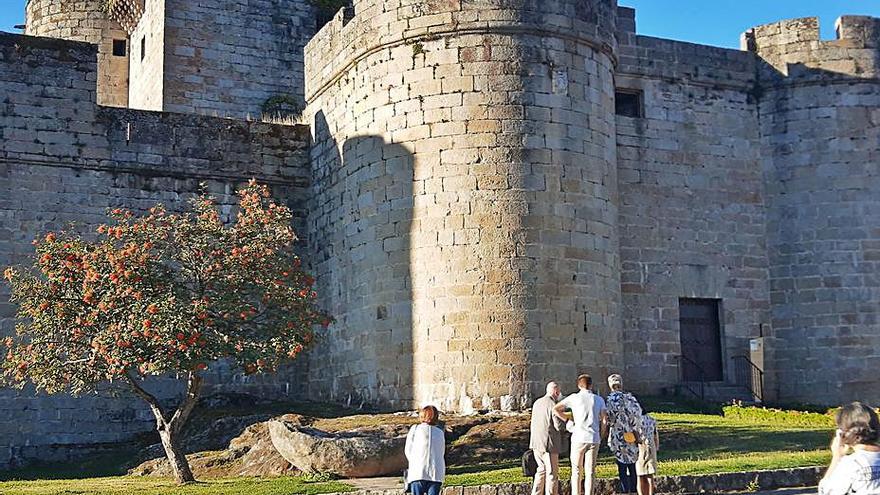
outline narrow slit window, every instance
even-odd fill
[[[141,38],[141,44],[140,59],[142,62],[145,58],[146,52],[146,36],[145,36]]]
[[[640,118],[644,116],[644,111],[643,92],[638,90],[618,89],[615,93],[615,110],[617,115],[635,118]]]
[[[113,55],[118,57],[122,57],[126,56],[127,52],[127,46],[126,40],[118,39],[113,39],[112,50]]]

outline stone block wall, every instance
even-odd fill
[[[129,106],[134,109],[160,111],[164,110],[164,92],[166,64],[165,59],[166,44],[165,23],[165,0],[144,0],[144,13],[130,35],[131,48],[130,55],[130,81]]]
[[[113,54],[113,40],[126,41],[128,35],[117,23],[109,19],[103,9],[103,0],[29,0],[26,4],[26,35],[50,37],[92,43],[98,46],[97,102],[102,105],[124,107],[128,105],[128,67],[127,46],[126,55],[117,56]]]
[[[845,16],[838,21],[839,40],[819,41],[817,19],[809,18],[758,27],[746,34],[746,46],[763,58],[760,105],[763,165],[766,176],[768,215],[767,243],[769,252],[775,357],[771,362],[778,380],[780,398],[793,401],[837,403],[855,400],[880,401],[880,384],[875,370],[880,362],[880,279],[877,275],[880,261],[880,173],[877,164],[880,154],[880,86],[879,19]]]
[[[211,2],[193,2],[189,0],[162,0],[164,7],[165,36],[163,88],[163,109],[167,111],[243,118],[247,116],[260,119],[263,103],[275,96],[291,97],[303,105],[303,48],[315,31],[315,12],[308,0],[226,0]]]
[[[29,241],[47,230],[62,228],[72,222],[87,232],[106,220],[107,208],[122,207],[143,211],[160,201],[178,209],[205,183],[231,213],[234,189],[253,177],[268,184],[303,218],[308,186],[308,130],[302,126],[286,126],[168,113],[157,113],[97,106],[95,87],[97,51],[95,45],[44,38],[0,34],[0,91],[4,96],[0,127],[0,266],[26,262],[33,251]],[[155,427],[147,406],[133,396],[90,395],[80,398],[38,395],[29,390],[20,391],[0,390],[0,469],[32,459],[62,460],[107,443],[123,441]],[[208,393],[222,389],[280,397],[297,395],[304,380],[299,369],[291,369],[276,377],[260,379],[245,378],[220,364],[210,367]],[[0,333],[12,332],[14,308],[8,301],[8,287],[0,284]],[[148,386],[163,398],[172,399],[180,391],[177,382],[157,379]]]
[[[635,24],[622,24],[618,36],[621,56],[615,81],[619,89],[641,92],[645,115],[638,117],[617,116],[618,169],[620,189],[621,271],[625,373],[637,391],[655,393],[678,382],[681,350],[679,298],[719,299],[721,303],[722,357],[725,381],[736,381],[730,357],[748,354],[748,338],[759,336],[762,324],[769,323],[768,268],[765,232],[764,184],[760,161],[758,113],[752,93],[755,82],[756,59],[749,53],[635,35]]]
[[[336,400],[348,398],[400,408],[431,402],[445,409],[465,411],[475,408],[521,408],[541,392],[546,379],[572,381],[580,370],[601,375],[622,365],[620,347],[616,155],[613,110],[614,2],[444,0],[430,3],[355,1],[353,20],[340,13],[306,47],[306,94],[315,137],[313,195],[310,219],[319,282],[327,284],[325,304],[340,320],[333,335],[312,359],[312,390],[316,397]]]

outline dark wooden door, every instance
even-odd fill
[[[720,327],[719,316],[719,301],[714,299],[688,299],[682,298],[680,302],[680,337],[682,353],[682,372],[684,381],[722,381],[723,377]]]

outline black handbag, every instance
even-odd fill
[[[523,476],[528,477],[535,477],[538,467],[533,450],[529,449],[522,455],[521,461]]]

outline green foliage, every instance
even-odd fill
[[[296,236],[291,227],[291,211],[271,200],[268,188],[252,183],[239,192],[239,212],[233,224],[225,224],[212,196],[203,195],[193,199],[191,211],[173,215],[158,205],[141,217],[120,208],[110,212],[111,222],[97,228],[98,237],[85,236],[73,231],[51,232],[34,242],[37,257],[33,266],[6,269],[5,276],[12,289],[11,301],[18,305],[16,336],[5,339],[8,352],[0,365],[5,383],[19,388],[30,382],[39,390],[54,393],[65,391],[76,393],[92,390],[101,382],[175,373],[198,374],[214,361],[227,358],[248,373],[271,371],[300,353],[313,342],[315,325],[330,323],[330,318],[315,307],[314,279],[301,269],[300,259],[292,252]]]
[[[819,413],[758,407],[745,407],[738,405],[730,405],[723,408],[725,418],[735,420],[747,421],[778,426],[800,426],[822,428],[834,428],[835,422],[832,415]]]
[[[267,99],[261,106],[262,113],[267,116],[275,118],[284,117],[298,117],[304,109],[301,101],[297,98],[288,94],[278,94]]]
[[[307,483],[323,483],[333,481],[340,478],[332,473],[306,473],[301,476],[302,480]]]

